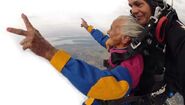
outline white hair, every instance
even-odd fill
[[[137,23],[137,21],[131,16],[120,16],[116,19],[120,19],[124,21],[124,22],[121,26],[121,27],[123,34],[131,37],[139,37],[139,35],[144,29],[144,27],[143,27]]]

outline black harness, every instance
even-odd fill
[[[113,53],[112,56],[112,62],[115,64],[119,64],[124,60],[126,60],[130,58],[135,55],[135,54],[139,52],[143,52],[144,49],[151,46],[155,46],[155,47],[163,52],[165,52],[165,34],[167,29],[169,29],[172,19],[177,15],[175,10],[173,8],[168,5],[165,9],[160,11],[159,15],[155,16],[151,16],[149,21],[147,25],[145,26],[143,31],[139,34],[139,37],[133,38],[133,39],[131,43],[128,48],[128,52],[123,54],[117,53]],[[156,29],[155,32],[154,31],[153,33],[154,29]],[[153,35],[156,34],[155,36]]]

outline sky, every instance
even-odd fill
[[[105,32],[108,30],[113,19],[120,15],[129,15],[129,9],[127,0],[0,0],[0,42],[0,56],[1,60],[0,69],[0,105],[65,105],[63,104],[72,105],[80,105],[86,97],[76,90],[64,76],[60,74],[50,65],[48,61],[40,57],[36,56],[31,52],[29,50],[23,51],[19,43],[24,37],[19,36],[6,32],[6,27],[10,26],[25,29],[24,23],[21,18],[21,13],[25,13],[28,17],[32,23],[34,27],[38,29],[46,39],[50,41],[54,45],[58,45],[52,40],[59,36],[71,36],[76,35],[83,36],[88,36],[87,32],[79,26],[81,22],[80,18],[84,18],[88,23],[93,25]],[[174,7],[177,11],[181,20],[185,23],[185,11],[184,7],[185,1],[183,0],[174,0]]]

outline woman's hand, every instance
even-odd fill
[[[35,29],[29,21],[26,15],[22,14],[21,16],[26,26],[27,30],[12,28],[11,27],[7,28],[7,31],[15,34],[25,36],[25,37],[20,43],[23,47],[24,50],[29,49],[37,55],[38,55],[47,59],[50,60],[57,51],[57,49],[52,46],[49,42],[45,40],[37,29]]]
[[[80,19],[82,20],[81,27],[83,27],[87,30],[89,25],[87,23],[83,18]]]

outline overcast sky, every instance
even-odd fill
[[[6,32],[6,27],[11,26],[21,28],[25,28],[22,20],[20,17],[21,13],[25,13],[29,18],[33,25],[49,40],[53,43],[51,39],[58,36],[73,35],[88,35],[84,29],[80,28],[81,17],[87,20],[89,23],[106,32],[114,18],[122,14],[129,15],[129,9],[127,0],[0,0],[0,41],[0,56],[1,60],[0,71],[0,105],[65,105],[80,105],[85,98],[82,94],[75,89],[64,77],[55,71],[49,63],[45,60],[41,58],[36,56],[29,51],[23,51],[18,43],[24,38]],[[174,7],[177,11],[181,20],[185,23],[185,7],[184,9],[185,1],[183,0],[174,0]]]

